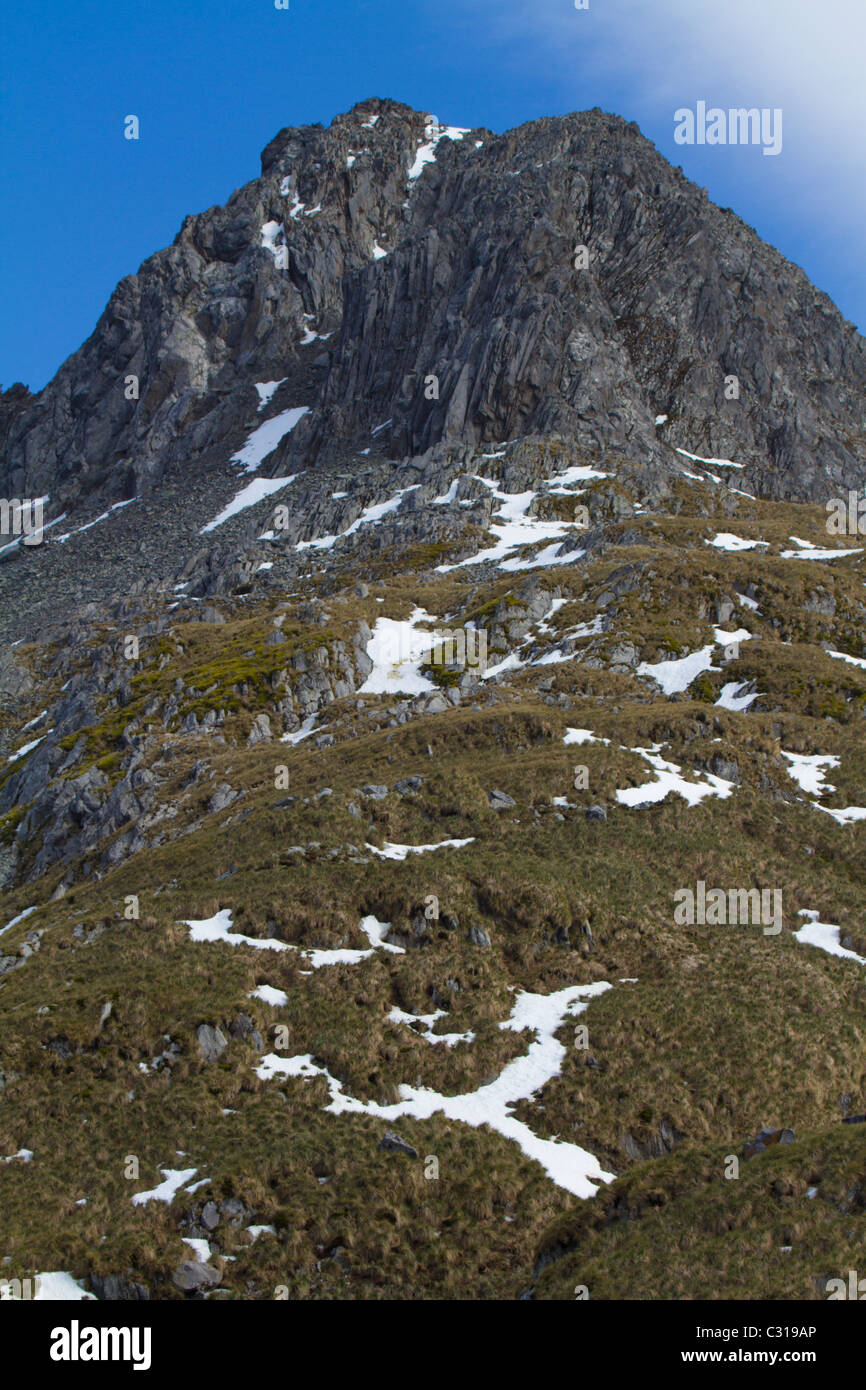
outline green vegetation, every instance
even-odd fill
[[[95,765],[114,785],[129,768],[130,734],[141,736],[154,799],[136,823],[147,849],[100,860],[131,827],[125,823],[84,863],[56,863],[36,881],[26,881],[42,832],[26,848],[18,888],[4,893],[0,925],[38,904],[0,943],[12,960],[36,929],[40,946],[0,978],[0,1158],[31,1148],[33,1161],[0,1163],[0,1240],[9,1278],[51,1268],[135,1277],[160,1298],[183,1297],[170,1281],[204,1201],[238,1197],[249,1215],[237,1227],[223,1219],[211,1241],[225,1299],[269,1299],[282,1284],[293,1298],[573,1298],[579,1284],[595,1298],[816,1298],[863,1246],[863,1126],[842,1126],[842,1114],[866,1110],[866,975],[862,966],[794,939],[810,909],[866,955],[861,909],[866,822],[841,827],[800,792],[781,750],[838,757],[822,807],[863,805],[866,672],[826,651],[864,652],[861,560],[822,565],[780,558],[791,534],[820,540],[820,509],[738,500],[722,513],[710,488],[681,481],[668,510],[611,523],[585,564],[532,571],[532,583],[563,598],[542,634],[530,619],[519,666],[434,714],[400,696],[341,695],[318,711],[326,741],[246,743],[254,715],[275,712],[310,670],[331,671],[364,622],[426,611],[486,627],[492,641],[527,615],[527,577],[434,571],[473,540],[414,547],[311,579],[302,598],[221,599],[224,623],[183,622],[143,644],[120,701],[102,697],[94,724],[61,740],[66,754],[87,739],[67,778]],[[589,1043],[577,1045],[573,1017],[560,1027],[561,1067],[513,1112],[539,1136],[585,1147],[616,1180],[587,1202],[574,1199],[502,1134],[433,1116],[392,1122],[419,1158],[382,1151],[385,1117],[333,1111],[323,1077],[259,1078],[256,1068],[288,1026],[288,1056],[309,1056],[359,1102],[392,1105],[405,1085],[455,1096],[487,1085],[530,1046],[531,1035],[503,1027],[518,994],[610,982],[579,1016]],[[781,890],[784,930],[766,937],[759,925],[693,929],[674,924],[674,891],[697,884]],[[646,663],[712,644],[716,626],[753,635],[670,700],[649,681],[605,665],[608,650],[627,642]],[[723,763],[735,790],[692,806],[676,795],[637,810],[616,795],[656,780],[642,749],[655,747],[691,781]],[[405,949],[315,968],[304,951],[370,948],[359,923],[372,913]],[[186,924],[229,909],[233,931],[290,949],[192,941]],[[797,1141],[750,1160],[729,1180],[724,1166],[763,1125],[794,1127]],[[131,1198],[173,1168],[194,1166],[202,1190],[134,1208]],[[759,699],[742,715],[714,704],[724,682],[752,682]],[[578,636],[571,659],[533,666],[533,658],[602,614],[606,627]],[[473,1041],[434,1045],[392,1011],[436,1017],[433,1033],[473,1033]],[[704,543],[719,529],[769,541],[768,550],[722,553]],[[433,846],[448,838],[471,843],[390,861],[375,854],[388,843]],[[220,1028],[228,1043],[217,1061],[205,1062],[195,1034],[201,1023]],[[37,684],[28,718],[56,695],[31,651]],[[459,687],[459,672],[427,665],[422,670],[442,690]],[[0,844],[10,846],[26,806],[0,817]],[[182,725],[224,710],[218,736]],[[263,984],[286,992],[285,1007],[255,997]],[[302,604],[322,597],[318,626],[299,616]],[[598,741],[565,745],[568,728],[590,729]],[[235,794],[220,810],[209,809],[218,787]],[[139,1158],[139,1178],[124,1177],[129,1154]],[[252,1243],[245,1225],[274,1226]],[[494,788],[516,804],[493,810]],[[278,617],[285,642],[268,642]]]

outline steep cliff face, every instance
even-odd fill
[[[557,430],[591,450],[612,449],[636,461],[664,461],[673,446],[746,464],[746,486],[768,497],[821,498],[866,482],[866,444],[859,405],[866,382],[864,342],[824,295],[732,213],[718,209],[626,121],[596,111],[531,123],[501,135],[441,128],[432,118],[392,102],[370,100],[323,127],[286,128],[262,152],[262,173],[222,206],[186,219],[174,243],[120,283],[92,335],[37,396],[3,401],[5,447],[0,483],[7,495],[50,495],[55,510],[148,493],[178,464],[194,466],[248,419],[256,381],[295,382],[311,412],[269,463],[272,470],[344,459],[376,439],[392,459],[415,456],[444,441],[478,445]],[[575,247],[587,248],[586,269],[575,268]],[[737,377],[738,399],[724,385]]]
[[[405,236],[386,259],[347,278],[342,331],[317,415],[304,428],[316,451],[332,451],[389,415],[392,453],[413,455],[444,438],[496,443],[523,433],[561,430],[591,448],[614,448],[637,459],[660,455],[659,441],[750,464],[751,482],[769,495],[805,495],[862,471],[862,434],[855,401],[866,380],[862,341],[822,294],[730,212],[721,211],[658,154],[633,126],[598,111],[531,124],[481,143],[469,139],[444,145],[410,198]],[[421,388],[428,373],[439,376],[439,401],[429,401]],[[725,380],[737,376],[740,399],[726,399]],[[574,249],[586,246],[588,267],[575,270]]]
[[[316,126],[282,132],[262,154],[262,176],[239,190],[225,205],[186,219],[172,246],[154,255],[118,285],[91,338],[66,362],[44,392],[19,405],[9,426],[2,472],[2,487],[21,496],[50,493],[56,504],[69,507],[93,494],[122,498],[152,489],[179,459],[193,463],[211,445],[227,437],[256,400],[253,382],[291,375],[320,334],[324,340],[340,323],[344,277],[371,261],[376,234],[391,236],[401,214],[406,168],[423,136],[425,117],[389,103],[380,131],[377,113],[384,103],[371,102],[334,121],[327,132]],[[349,168],[350,150],[366,142],[376,148]]]

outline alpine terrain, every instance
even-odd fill
[[[36,1277],[48,1296],[105,1300],[824,1299],[862,1256],[866,1219],[866,744],[866,412],[866,344],[807,277],[663,158],[634,124],[595,109],[498,133],[457,128],[396,102],[370,99],[323,126],[282,129],[261,154],[261,172],[220,206],[186,218],[173,243],[119,283],[92,334],[38,395],[17,383],[0,393],[0,1268],[5,1298]]]

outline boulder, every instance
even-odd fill
[[[238,797],[239,793],[233,790],[229,784],[223,783],[216,788],[208,803],[207,810],[210,815],[226,809]]]
[[[221,1282],[221,1275],[210,1266],[199,1261],[184,1261],[178,1267],[173,1276],[173,1281],[176,1287],[185,1292],[194,1292],[204,1288],[213,1288]]]
[[[416,795],[421,789],[424,780],[416,775],[398,780],[394,785],[394,791],[403,797]]]
[[[205,1062],[212,1062],[217,1060],[228,1045],[228,1041],[219,1029],[209,1024],[200,1024],[196,1030],[196,1036],[202,1056]]]
[[[269,716],[264,713],[259,713],[255,718],[248,739],[248,745],[253,745],[263,741],[269,740],[273,737],[271,729]]]
[[[378,1147],[387,1152],[400,1153],[412,1158],[418,1158],[418,1152],[395,1132],[389,1129],[380,1142]]]
[[[361,788],[360,794],[373,800],[379,801],[385,799],[388,794],[388,789],[385,785],[369,784]]]
[[[218,1227],[220,1220],[220,1215],[216,1203],[211,1200],[205,1203],[201,1215],[201,1223],[207,1230],[212,1232]]]
[[[789,1144],[795,1141],[795,1133],[793,1129],[787,1128],[775,1129],[764,1127],[754,1139],[746,1143],[743,1150],[743,1159],[747,1160],[779,1144]]]

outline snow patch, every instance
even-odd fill
[[[637,669],[637,675],[647,675],[656,681],[667,696],[685,691],[695,678],[702,673],[721,669],[712,665],[713,646],[709,645],[684,657],[656,663],[642,662]]]
[[[283,951],[291,949],[288,943],[272,938],[255,938],[231,931],[232,917],[232,909],[221,909],[212,918],[203,920],[184,919],[184,924],[190,928],[190,939],[195,942],[221,942],[232,945],[249,945],[257,949]]]
[[[182,1237],[181,1239],[191,1248],[197,1260],[205,1264],[210,1257],[211,1253],[210,1243],[207,1240],[199,1238]]]
[[[83,1289],[80,1283],[67,1271],[50,1271],[33,1276],[33,1301],[96,1301],[95,1295]],[[7,1284],[0,1292],[0,1301],[20,1301]]]
[[[425,141],[419,145],[414,162],[408,174],[408,182],[414,182],[422,173],[426,165],[435,161],[437,147],[440,141],[445,138],[456,141],[462,140],[464,135],[468,133],[468,129],[453,127],[442,127],[435,117],[431,117],[425,129]]]
[[[582,745],[586,743],[595,742],[607,745],[610,745],[610,740],[596,736],[592,731],[583,729],[568,727],[562,742],[567,745]]]
[[[293,732],[287,733],[281,736],[280,741],[295,746],[316,731],[315,715],[311,715],[306,718],[299,729]]]
[[[280,1007],[285,1006],[288,1002],[288,996],[286,992],[275,987],[267,985],[261,985],[251,992],[249,997],[258,999],[274,1007]]]
[[[711,466],[739,469],[743,469],[744,465],[730,460],[719,458],[707,458],[695,455],[681,448],[677,448],[676,452],[692,461]]]
[[[805,925],[798,931],[793,933],[794,938],[803,944],[815,946],[833,955],[854,960],[866,966],[866,959],[840,945],[841,928],[834,924],[822,923],[819,919],[819,913],[813,910],[803,909],[797,914],[808,919]]]
[[[436,567],[437,572],[448,572],[471,565],[488,562],[497,562],[500,569],[510,571],[533,568],[556,563],[571,563],[585,552],[580,551],[561,556],[562,544],[547,547],[541,554],[528,561],[510,558],[514,551],[530,544],[563,537],[573,528],[571,523],[541,521],[528,515],[529,508],[538,495],[535,490],[513,495],[500,491],[496,481],[476,475],[479,480],[503,506],[493,515],[500,518],[499,522],[491,521],[490,530],[497,539],[495,545],[454,564],[443,564]]]
[[[154,1189],[134,1194],[131,1200],[134,1206],[144,1205],[153,1199],[170,1204],[180,1188],[193,1177],[198,1170],[194,1168],[179,1170],[159,1168],[165,1180]]]
[[[433,1030],[435,1023],[441,1018],[448,1017],[447,1011],[439,1009],[428,1015],[413,1015],[402,1010],[398,1007],[393,1007],[388,1015],[389,1022],[408,1025],[414,1034],[423,1038],[430,1044],[443,1044],[450,1048],[460,1043],[471,1043],[475,1038],[474,1032],[436,1034]],[[414,1025],[420,1025],[423,1031],[419,1031]]]
[[[403,948],[385,942],[384,937],[392,924],[378,921],[374,916],[367,916],[360,921],[360,929],[370,943],[370,950],[347,948],[303,948],[272,938],[258,939],[231,931],[232,909],[222,909],[212,919],[196,920],[185,919],[183,924],[190,928],[190,940],[198,942],[221,942],[231,945],[249,945],[255,948],[282,951],[297,951],[315,969],[334,964],[355,964],[371,956],[376,949],[403,955]],[[271,1002],[275,996],[284,992],[262,986],[272,996],[265,1002]],[[264,998],[263,994],[256,992],[256,997]]]
[[[47,735],[43,735],[24,745],[8,757],[7,761],[10,763],[17,761],[35,749],[44,739]]]
[[[866,669],[866,659],[857,657],[837,651],[828,650],[826,654],[832,658],[839,659],[862,669]]]
[[[414,846],[397,844],[386,841],[382,850],[370,844],[366,844],[365,847],[380,858],[401,861],[406,860],[410,854],[419,854],[429,852],[448,847],[459,848],[474,842],[474,836],[466,839],[450,839],[434,844]]]
[[[806,560],[825,561],[860,554],[863,548],[843,549],[820,549],[810,545],[810,548],[798,550],[786,550],[781,552],[781,558],[796,558]]]
[[[0,936],[22,921],[32,913],[37,910],[38,904],[26,909],[12,919],[2,928],[0,928]]]
[[[115,511],[130,505],[137,499],[132,498],[114,504],[101,514],[91,521],[66,533],[61,534],[54,537],[55,543],[64,543],[73,536],[87,531],[106,519]],[[48,529],[48,525],[56,524],[56,521],[64,519],[60,517],[53,523],[48,523],[44,529]]]
[[[708,772],[699,774],[704,780],[697,782],[686,781],[681,775],[681,768],[677,765],[666,761],[659,756],[659,746],[650,749],[636,748],[631,751],[640,755],[647,761],[657,774],[656,780],[638,786],[616,791],[616,799],[621,804],[633,807],[640,804],[660,802],[672,793],[680,794],[691,807],[710,795],[724,799],[730,796],[734,789],[734,784]]]
[[[215,519],[202,528],[199,534],[203,535],[212,531],[240,512],[257,504],[274,493],[283,489],[293,482],[299,474],[276,478],[264,478],[254,479],[235,496]]]
[[[568,987],[546,996],[522,992],[517,995],[510,1018],[498,1026],[516,1032],[533,1031],[535,1036],[526,1053],[508,1063],[498,1077],[475,1091],[448,1097],[429,1089],[400,1085],[401,1101],[391,1105],[360,1101],[345,1093],[342,1084],[308,1054],[289,1058],[272,1053],[264,1057],[256,1072],[263,1081],[279,1076],[325,1079],[331,1096],[325,1111],[335,1114],[365,1114],[390,1122],[406,1117],[422,1120],[440,1112],[455,1121],[478,1127],[485,1124],[516,1143],[527,1157],[539,1162],[554,1183],[580,1198],[593,1197],[600,1183],[613,1181],[614,1175],[603,1170],[595,1157],[577,1145],[555,1139],[539,1139],[525,1123],[515,1118],[511,1109],[520,1100],[532,1100],[546,1083],[560,1073],[567,1049],[554,1035],[564,1024],[584,1011],[591,1000],[612,987],[605,981]]]
[[[760,692],[754,692],[746,693],[750,682],[729,682],[724,685],[719,697],[715,702],[716,706],[736,712],[741,712],[749,708],[752,703],[759,697]]]
[[[309,407],[298,407],[289,409],[266,421],[253,432],[239,451],[231,456],[230,461],[240,463],[247,472],[255,472],[264,460],[279,444],[286,435],[292,431],[303,416],[309,413]]]
[[[422,675],[418,669],[422,658],[429,653],[436,640],[445,634],[437,631],[418,631],[418,623],[432,623],[437,621],[423,609],[416,607],[406,621],[378,618],[366,648],[367,654],[373,662],[373,669],[358,690],[359,694],[405,693],[420,694],[434,691],[436,687],[432,681]]]
[[[285,382],[289,378],[284,378],[279,380],[259,383],[255,383],[255,388],[259,396],[259,402],[258,410],[261,411],[270,401],[277,388]]]
[[[269,221],[261,227],[261,245],[272,255],[276,269],[284,270],[288,269],[288,248],[285,242],[285,232],[284,225],[275,221]]]
[[[783,756],[790,764],[788,771],[790,777],[797,782],[801,789],[809,795],[820,796],[825,792],[831,792],[835,790],[833,786],[825,783],[825,768],[837,768],[841,760],[836,755],[803,755],[780,750]]]
[[[302,551],[308,549],[331,549],[340,540],[352,535],[363,525],[376,524],[385,516],[398,510],[405,495],[418,489],[421,484],[413,484],[406,488],[399,490],[397,494],[385,502],[368,506],[356,520],[343,532],[322,537],[314,540],[296,543],[295,550]]]
[[[732,552],[751,550],[760,547],[768,547],[769,543],[762,541],[747,540],[732,533],[719,532],[713,539],[704,543],[716,548]]]

